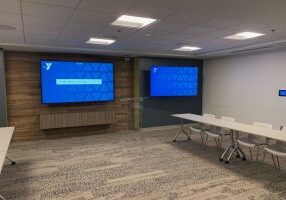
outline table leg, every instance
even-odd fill
[[[226,149],[221,156],[219,160],[222,162],[227,155],[227,159],[225,161],[226,165],[227,163],[228,165],[230,160],[236,151],[237,154],[237,157],[240,157],[240,153],[242,156],[242,160],[246,160],[246,157],[244,152],[243,151],[238,145],[235,138],[234,132],[235,131],[231,130],[230,140],[231,143]],[[232,150],[230,154],[228,154],[228,153],[231,148]]]
[[[175,136],[173,140],[173,142],[176,142],[177,137],[182,133],[186,135],[189,141],[190,139],[191,141],[191,138],[188,133],[184,130],[183,123],[183,119],[181,119],[180,128],[180,129]]]

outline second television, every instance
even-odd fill
[[[198,96],[198,86],[199,74],[199,70],[197,66],[150,66],[150,96],[154,97],[181,96]]]

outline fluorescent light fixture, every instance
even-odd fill
[[[118,18],[118,19],[113,22],[112,21],[112,25],[128,27],[135,28],[141,28],[146,26],[158,20],[156,19],[148,18],[125,15],[123,15]]]
[[[92,44],[105,45],[109,45],[115,42],[115,41],[114,39],[102,38],[90,38],[86,43]]]
[[[259,37],[264,35],[266,34],[251,32],[243,32],[239,33],[225,37],[227,39],[239,40],[243,40]]]
[[[202,49],[199,47],[187,46],[183,46],[181,47],[173,50],[180,51],[194,51]]]

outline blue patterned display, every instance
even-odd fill
[[[150,71],[150,85],[151,83],[150,92],[150,96],[197,96],[198,88],[198,67],[187,67],[155,66],[151,66]]]
[[[114,100],[114,91],[113,68],[113,63],[103,63],[81,62],[74,62],[52,61],[41,61],[41,68],[42,90],[42,102],[46,104],[53,103],[81,102],[102,101],[109,101]]]

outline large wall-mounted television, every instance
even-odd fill
[[[62,61],[58,61],[42,60],[40,64],[41,66],[41,77],[42,99],[43,104],[71,103],[82,102],[114,101],[114,95],[114,70],[113,63],[93,62],[80,62]]]
[[[199,74],[197,66],[150,66],[150,96],[154,97],[175,96],[198,96],[198,86]]]

